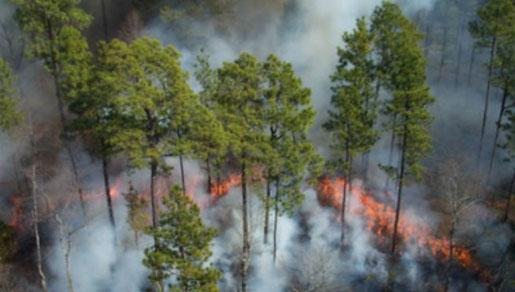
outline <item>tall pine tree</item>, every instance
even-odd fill
[[[277,249],[277,222],[279,214],[284,212],[291,213],[302,203],[304,195],[300,188],[308,165],[315,165],[318,158],[313,146],[307,138],[307,132],[312,125],[316,114],[311,103],[311,91],[303,86],[302,81],[297,77],[290,64],[281,60],[271,54],[263,65],[263,77],[264,83],[263,92],[265,112],[265,124],[267,139],[266,153],[264,163],[266,167],[266,186],[265,209],[264,242],[268,244],[269,222],[272,193],[272,185],[275,184],[274,214],[273,247],[273,255],[275,260]]]
[[[329,112],[329,120],[323,125],[331,135],[332,140],[331,147],[334,159],[332,162],[337,172],[342,173],[346,181],[344,186],[340,214],[342,227],[341,236],[342,247],[344,242],[345,220],[345,212],[347,193],[350,192],[353,175],[352,167],[354,158],[358,155],[369,151],[378,139],[378,133],[373,127],[373,121],[375,117],[374,111],[369,111],[368,107],[374,95],[373,84],[373,71],[374,66],[371,57],[374,37],[369,31],[364,18],[360,18],[357,22],[357,28],[351,33],[344,33],[343,38],[346,47],[338,49],[339,62],[335,72],[331,78],[333,85],[332,89],[333,93],[331,100],[332,108]]]
[[[393,98],[386,103],[385,112],[390,118],[390,122],[388,126],[399,139],[400,156],[399,167],[389,166],[385,167],[389,176],[393,176],[398,182],[394,224],[391,250],[394,255],[397,243],[397,231],[399,223],[399,215],[401,210],[403,189],[408,176],[416,179],[420,178],[424,170],[422,159],[427,155],[431,148],[431,139],[428,128],[432,119],[428,107],[435,99],[430,95],[426,80],[425,68],[426,62],[423,53],[418,45],[422,37],[416,30],[415,26],[403,16],[401,9],[395,4],[386,1],[382,6],[377,8],[375,14],[384,13],[398,20],[394,38],[395,42],[390,44],[390,61],[388,69],[388,88]]]
[[[247,279],[250,262],[250,238],[248,216],[248,182],[249,174],[253,167],[262,161],[267,144],[265,143],[266,137],[263,131],[265,125],[264,120],[264,101],[262,97],[262,66],[256,57],[247,53],[243,53],[234,62],[226,63],[218,70],[219,83],[215,95],[216,102],[214,106],[216,112],[220,113],[220,120],[227,134],[229,145],[229,150],[232,156],[238,160],[241,175],[242,203],[242,250],[240,271],[242,282],[241,291],[247,291]]]

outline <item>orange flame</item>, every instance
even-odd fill
[[[112,200],[116,199],[121,195],[121,191],[122,183],[121,179],[117,179],[115,183],[115,184],[110,186],[110,195]],[[83,199],[84,197],[84,201],[93,201],[101,199],[105,196],[105,190],[103,189],[90,193],[84,194]]]
[[[376,234],[380,238],[393,233],[393,221],[395,216],[395,212],[393,208],[379,201],[360,186],[352,185],[351,195],[360,203],[360,207],[354,204],[349,207],[351,214],[364,217],[368,230]],[[412,221],[406,214],[401,213],[398,229],[398,236],[405,242],[413,242],[420,246],[424,246],[430,251],[432,255],[438,257],[449,258],[450,254],[449,247],[451,241],[447,238],[438,238],[433,235],[429,226]],[[318,189],[318,198],[322,205],[331,206],[338,209],[341,208],[341,201],[343,194],[343,188],[347,182],[343,179],[339,178],[332,180],[324,178],[319,182]],[[480,266],[473,260],[471,252],[463,247],[455,246],[453,252],[453,256],[463,267],[478,271]]]
[[[228,179],[222,181],[218,183],[215,183],[210,186],[210,193],[213,197],[214,200],[218,199],[223,196],[227,194],[231,188],[241,185],[241,175],[231,174]]]

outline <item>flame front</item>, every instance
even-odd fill
[[[215,183],[210,186],[210,193],[213,197],[214,201],[215,200],[227,194],[231,188],[241,185],[241,176],[236,174],[231,174],[228,179]]]
[[[395,210],[386,204],[379,201],[360,186],[352,185],[351,195],[359,204],[353,204],[349,206],[351,214],[359,216],[365,219],[367,229],[375,234],[381,239],[393,233],[393,221],[395,217]],[[445,259],[448,259],[450,255],[450,239],[443,237],[434,237],[429,226],[412,221],[406,214],[401,213],[398,229],[398,236],[405,242],[412,242],[425,247],[430,251],[433,256]],[[319,183],[318,188],[318,197],[322,205],[331,206],[340,210],[343,193],[343,189],[346,183],[344,179],[338,178],[331,180],[327,178],[323,178]],[[470,251],[462,247],[455,246],[453,250],[453,256],[463,267],[474,270],[479,270],[479,266],[473,259]]]

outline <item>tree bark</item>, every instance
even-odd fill
[[[266,188],[265,209],[265,213],[264,234],[264,244],[268,244],[269,223],[270,211],[271,188],[271,183],[270,172],[269,170],[266,184]]]
[[[350,157],[347,158],[348,167],[346,176],[346,180],[344,186],[344,191],[342,200],[341,217],[341,233],[340,246],[343,250],[345,243],[345,209],[347,204],[346,203],[347,193],[350,197],[352,190],[352,166],[353,160],[349,153],[346,154]]]
[[[103,23],[103,27],[104,39],[107,41],[109,38],[108,25],[108,21],[106,7],[105,0],[101,0],[102,19]]]
[[[514,174],[513,174],[509,189],[507,201],[506,200],[505,212],[503,218],[503,222],[507,222],[509,216],[510,206],[512,196],[513,192],[513,188],[515,181],[515,171]]]
[[[152,225],[153,229],[158,227],[157,214],[157,204],[155,196],[155,181],[157,170],[157,162],[153,161],[152,161],[150,165],[150,189],[151,205],[152,221]]]
[[[111,194],[110,190],[110,186],[108,168],[108,162],[109,164],[107,157],[103,154],[102,161],[102,167],[104,182],[105,192],[108,209],[109,217],[111,225],[113,229],[114,232],[115,229],[115,221],[113,207]]]
[[[396,207],[395,218],[392,239],[392,245],[391,250],[392,256],[395,256],[396,243],[397,237],[397,231],[398,227],[401,204],[403,185],[405,172],[405,160],[407,145],[407,137],[408,133],[407,126],[407,120],[405,120],[404,123],[403,137],[402,146],[401,157],[398,189]]]
[[[394,130],[392,130],[390,141],[390,149],[388,159],[388,166],[392,165],[396,137]],[[390,179],[389,175],[387,175],[385,185],[385,194],[389,193],[388,192],[389,185],[390,181]],[[393,126],[395,126],[396,120],[396,116],[394,116],[393,119]],[[386,208],[386,203],[385,206]]]
[[[184,170],[183,155],[179,155],[180,168],[181,176],[181,180],[183,195],[186,195],[186,190],[185,177]]]
[[[31,194],[33,206],[32,212],[34,233],[35,238],[36,242],[36,261],[41,287],[44,292],[48,292],[46,276],[43,269],[42,257],[40,236],[39,229],[39,212],[37,196],[37,157],[35,139],[34,134],[34,130],[32,124],[31,116],[29,114],[29,124],[31,133],[30,138],[31,147],[32,155],[32,161],[30,178],[31,180]]]
[[[488,74],[487,87],[485,97],[483,116],[481,127],[480,142],[480,146],[478,156],[478,163],[480,162],[482,153],[484,136],[485,132],[486,122],[488,114],[491,83],[491,78],[493,70],[495,56],[496,52],[497,38],[494,36],[492,39],[490,56]]]
[[[276,177],[275,185],[276,185],[275,189],[276,193],[274,205],[274,221],[273,242],[273,260],[274,264],[276,262],[277,254],[277,241],[278,223],[279,209],[280,189],[280,179]]]
[[[242,191],[242,213],[243,221],[242,219],[243,237],[243,242],[242,257],[241,266],[242,288],[242,292],[247,292],[247,274],[250,262],[250,244],[248,226],[248,214],[247,207],[248,209],[247,194],[246,169],[245,162],[242,162],[241,169]]]
[[[209,155],[206,160],[206,164],[207,178],[207,193],[210,194],[211,194],[212,180],[211,169],[211,165],[209,157]]]

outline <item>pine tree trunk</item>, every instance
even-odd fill
[[[461,66],[462,50],[462,45],[460,41],[458,48],[457,64],[456,68],[455,77],[455,87],[458,87],[459,83],[459,78],[461,70]]]
[[[211,169],[211,165],[209,157],[209,155],[206,160],[206,164],[207,178],[207,193],[210,194],[211,194],[212,180]]]
[[[345,245],[345,212],[346,208],[347,194],[351,195],[352,189],[352,156],[351,158],[348,148],[346,152],[347,173],[345,177],[346,180],[345,180],[343,192],[341,212],[341,231],[340,246],[342,251]]]
[[[392,165],[396,137],[394,130],[392,130],[390,141],[390,149],[388,159],[388,166]],[[389,193],[388,192],[389,185],[390,181],[390,177],[388,174],[386,178],[385,189],[385,194]],[[392,120],[393,126],[395,126],[396,120],[396,116],[394,116]],[[386,208],[386,203],[385,206]]]
[[[407,145],[407,134],[408,136],[407,127],[407,122],[405,119],[404,124],[403,138],[401,156],[400,168],[398,188],[396,207],[395,218],[392,239],[392,245],[391,250],[392,256],[395,256],[397,233],[401,204],[402,195],[404,179],[405,171],[405,160]]]
[[[279,178],[276,178],[275,185],[276,185],[275,189],[276,193],[274,204],[274,221],[273,242],[273,260],[274,264],[276,262],[277,254],[277,241],[278,223],[279,209],[280,189],[280,182]]]
[[[340,247],[343,249],[345,238],[345,217],[346,201],[349,175],[349,162],[350,158],[349,151],[349,143],[350,142],[346,141],[345,150],[345,164],[344,168],[346,171],[345,175],[344,173],[345,180],[343,185],[342,202],[341,200],[340,214],[341,228]]]
[[[509,216],[510,206],[512,196],[513,192],[513,188],[515,181],[515,172],[512,177],[512,178],[509,189],[507,201],[506,200],[505,212],[503,218],[503,222],[507,222]]]
[[[101,0],[102,19],[103,23],[103,27],[104,39],[107,41],[109,38],[108,25],[108,21],[106,7],[105,0]]]
[[[34,234],[36,241],[36,253],[37,267],[40,278],[40,283],[43,291],[48,292],[46,276],[43,270],[42,256],[41,247],[40,235],[39,230],[39,213],[38,204],[36,196],[37,189],[36,176],[36,167],[35,162],[31,168],[32,193],[33,207],[33,222]]]
[[[472,47],[471,54],[471,56],[469,65],[468,76],[468,83],[469,87],[471,85],[472,77],[472,72],[474,65],[475,61],[476,47],[474,44]]]
[[[103,154],[102,161],[102,167],[104,182],[105,192],[107,203],[110,222],[113,229],[114,231],[115,229],[115,221],[113,209],[112,199],[110,190],[110,186],[108,168],[108,159]]]
[[[29,114],[29,124],[31,133],[30,137],[32,156],[33,161],[31,167],[31,173],[30,177],[31,181],[31,194],[33,206],[32,213],[33,224],[34,234],[36,242],[36,261],[38,273],[40,277],[40,281],[41,287],[44,292],[48,292],[46,276],[43,269],[42,257],[40,236],[39,229],[39,210],[37,196],[37,167],[36,163],[37,158],[36,147],[35,143],[34,130],[32,124],[31,116]]]
[[[431,41],[431,26],[428,24],[426,27],[425,39],[424,48],[424,54],[427,59],[428,56],[429,48]]]
[[[181,180],[183,195],[186,195],[186,191],[185,176],[184,170],[183,155],[179,155],[180,168],[181,176]]]
[[[490,91],[491,85],[491,79],[493,71],[494,61],[496,52],[497,38],[494,36],[492,39],[490,56],[488,74],[487,87],[485,97],[483,116],[481,127],[480,146],[478,156],[478,162],[480,162],[483,147],[483,143],[488,112],[489,106]]]
[[[157,204],[155,196],[155,182],[157,170],[157,163],[156,161],[152,161],[150,165],[150,192],[152,220],[152,225],[153,229],[158,227],[157,214]]]
[[[509,96],[508,89],[505,87],[503,91],[503,96],[500,110],[498,118],[496,124],[496,128],[493,147],[492,152],[490,157],[490,161],[489,166],[487,178],[489,179],[490,177],[497,148],[497,144],[499,137],[502,119],[505,111],[506,103],[508,96]]]
[[[248,209],[247,194],[246,169],[244,161],[241,166],[242,193],[242,213],[243,221],[242,219],[243,237],[243,244],[242,255],[241,268],[242,288],[242,292],[247,292],[247,275],[250,262],[250,244],[248,226],[248,214],[247,207]]]
[[[270,211],[270,207],[271,191],[270,170],[268,173],[266,185],[266,189],[265,208],[265,212],[264,233],[264,244],[268,244],[269,223]]]
[[[439,83],[441,80],[443,73],[443,69],[445,65],[446,58],[448,31],[447,27],[444,28],[444,33],[443,40],[441,58],[439,68],[439,70],[437,82]]]

